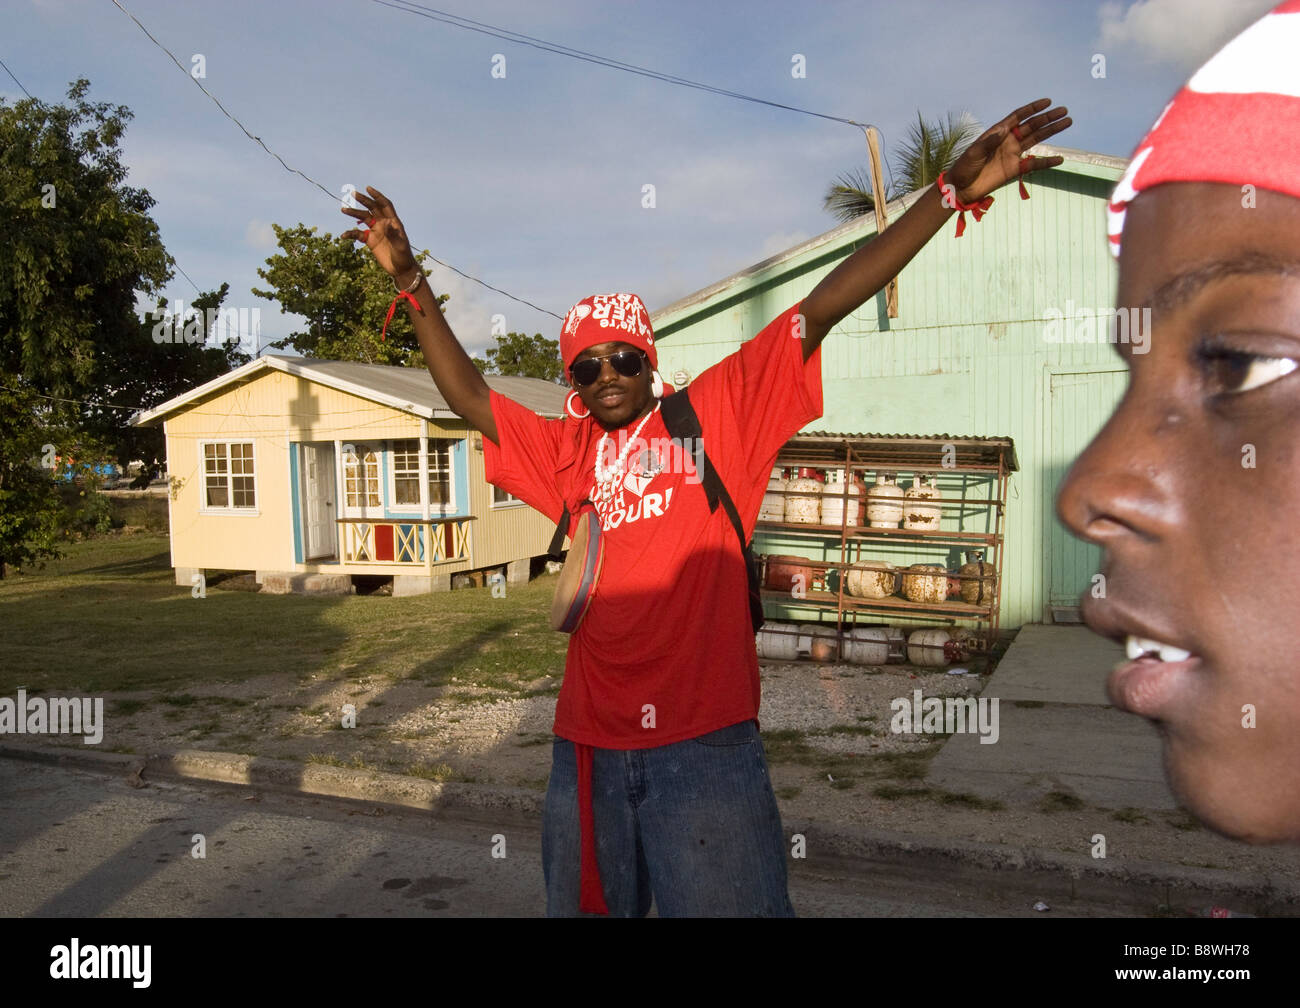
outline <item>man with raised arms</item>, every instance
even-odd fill
[[[671,395],[656,372],[657,356],[649,314],[634,294],[594,295],[576,303],[561,328],[561,357],[572,385],[567,418],[548,421],[490,389],[442,317],[391,200],[370,187],[346,213],[369,225],[344,234],[365,243],[405,296],[426,363],[449,407],[483,433],[487,478],[556,521],[590,506],[599,514],[605,561],[589,610],[571,637],[556,714],[552,769],[544,811],[543,846],[548,914],[645,915],[653,896],[659,915],[792,915],[787,890],[784,839],[757,726],[759,682],[743,547],[726,507],[710,508],[698,475],[672,458],[639,449],[670,441],[660,402]],[[809,295],[691,383],[688,392],[710,458],[749,540],[775,456],[789,438],[822,413],[819,345],[836,324],[883,288],[957,211],[987,208],[989,194],[1013,178],[1061,163],[1060,157],[1022,157],[1023,152],[1069,126],[1066,110],[1042,99],[1018,109],[988,129],[894,224],[835,268]]]

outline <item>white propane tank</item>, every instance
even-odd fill
[[[795,661],[799,656],[798,639],[798,630],[794,624],[768,623],[756,634],[756,644],[759,658],[781,661]]]
[[[908,662],[913,665],[928,667],[941,667],[949,664],[950,631],[944,628],[929,628],[914,631],[908,638],[907,647]]]
[[[781,469],[773,468],[766,491],[762,499],[758,520],[768,522],[783,522],[785,513],[785,493],[787,482]]]
[[[854,597],[880,599],[894,594],[897,589],[897,574],[894,566],[886,561],[869,561],[871,568],[885,568],[885,570],[867,569],[867,564],[859,563],[849,570],[846,579],[846,591]]]
[[[890,627],[858,627],[852,629],[845,641],[846,658],[851,663],[869,665],[882,665],[888,663],[890,650],[889,641]]]
[[[871,486],[867,492],[868,503],[866,512],[871,528],[897,528],[903,519],[904,510],[903,505],[904,491],[898,487],[893,473],[878,472],[875,485]]]
[[[912,486],[905,491],[905,498],[903,527],[908,530],[927,532],[939,531],[940,527],[941,509],[938,503],[941,498],[933,476],[923,479],[919,477],[915,479]]]
[[[812,660],[822,662],[836,661],[839,657],[839,635],[835,629],[821,624],[803,624],[798,627],[800,635],[807,635],[810,642],[808,655]]]
[[[843,470],[828,470],[827,481],[824,486],[821,507],[821,524],[831,526],[843,526],[854,527],[859,525],[860,517],[860,501],[858,497],[856,484],[848,484],[847,507],[846,509],[846,486]]]
[[[909,567],[903,575],[903,593],[906,598],[914,603],[931,604],[945,601],[947,597],[948,581],[946,569],[941,566],[925,564],[914,564]]]
[[[820,520],[822,483],[812,476],[814,471],[810,468],[802,468],[792,472],[792,477],[787,484],[787,493],[785,501],[784,515],[786,523],[818,524]]]

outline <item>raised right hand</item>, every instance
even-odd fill
[[[368,230],[351,229],[342,233],[340,237],[365,242],[380,266],[396,280],[413,276],[418,267],[404,228],[390,200],[374,187],[366,186],[367,195],[355,190],[354,197],[365,209],[343,207],[342,212],[368,225]]]

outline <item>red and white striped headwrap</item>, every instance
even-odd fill
[[[560,346],[561,356],[566,370],[583,350],[607,342],[625,342],[646,352],[652,368],[657,368],[657,354],[649,313],[640,297],[634,294],[618,293],[590,296],[575,304],[568,312],[561,331]]]
[[[1108,229],[1111,252],[1118,257],[1127,206],[1141,191],[1166,182],[1204,182],[1246,185],[1300,197],[1300,72],[1300,0],[1286,0],[1235,38],[1210,59],[1175,96],[1138,146],[1108,205]]]

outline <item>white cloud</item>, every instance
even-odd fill
[[[449,298],[443,306],[444,314],[450,327],[460,343],[471,355],[482,356],[489,347],[495,346],[495,339],[492,334],[492,317],[496,310],[505,315],[505,331],[520,331],[524,326],[522,319],[512,320],[509,310],[493,309],[488,298],[497,296],[479,285],[440,265],[426,261],[425,266],[431,270],[429,278],[431,289],[437,294],[450,294]],[[475,274],[475,269],[458,265],[468,273]]]
[[[1220,0],[1139,0],[1127,6],[1118,2],[1104,3],[1099,11],[1101,47],[1132,47],[1151,60],[1175,65],[1188,70],[1195,69],[1237,34],[1275,6],[1275,0],[1235,0],[1231,4]]]
[[[245,231],[245,242],[254,249],[272,249],[276,248],[277,243],[275,234],[270,223],[254,219],[247,224]]]

